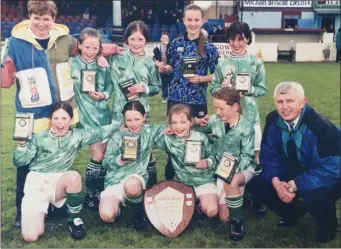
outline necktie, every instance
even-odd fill
[[[302,168],[301,170],[300,164],[297,153],[297,148],[295,142],[295,141],[290,138],[289,139],[287,142],[287,159],[285,164],[287,180],[292,180],[294,177],[302,172]],[[291,133],[294,128],[294,124],[290,124],[290,131]]]

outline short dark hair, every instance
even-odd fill
[[[29,15],[34,14],[41,16],[46,14],[52,16],[52,18],[55,18],[57,14],[58,10],[58,9],[54,1],[50,1],[44,0],[45,1],[39,0],[29,0],[27,4],[27,10],[29,14]]]
[[[134,33],[138,31],[140,31],[145,38],[147,43],[149,41],[148,28],[148,27],[144,22],[140,20],[137,20],[130,23],[129,24],[126,29],[125,34],[125,38],[127,45],[128,43],[128,38]]]
[[[138,111],[143,117],[146,113],[145,109],[143,105],[140,101],[136,100],[131,100],[133,101],[128,101],[124,106],[122,112],[123,116],[125,116],[126,111],[135,110],[133,111]]]
[[[222,87],[218,92],[214,93],[212,97],[215,99],[221,100],[225,101],[226,104],[230,106],[234,106],[232,105],[237,104],[239,105],[239,111],[240,115],[242,113],[242,109],[240,106],[240,96],[239,91],[236,90],[236,89],[229,87]]]
[[[73,118],[73,110],[70,104],[69,104],[65,102],[59,102],[55,103],[52,107],[52,109],[49,115],[49,117],[51,120],[54,113],[55,112],[60,109],[61,109],[68,113],[71,119]]]
[[[249,46],[252,42],[252,37],[250,28],[248,24],[244,22],[236,22],[232,24],[231,24],[228,29],[226,35],[226,39],[228,43],[229,41],[235,39],[239,34],[241,37],[245,37],[248,41],[247,45],[248,44]]]

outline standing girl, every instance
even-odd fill
[[[101,194],[99,210],[100,217],[104,222],[111,223],[120,214],[120,210],[119,206],[127,201],[129,202],[134,211],[134,225],[137,230],[143,230],[146,226],[146,222],[142,200],[143,196],[143,192],[147,184],[149,176],[147,169],[152,148],[155,142],[163,133],[163,127],[159,126],[154,127],[144,125],[147,115],[143,105],[140,101],[135,100],[126,103],[123,109],[122,113],[124,117],[127,130],[121,130],[112,135],[109,140],[103,163],[103,167],[107,170],[105,178],[105,189]],[[122,159],[124,152],[124,136],[134,137],[137,138],[137,159],[128,161]]]
[[[44,232],[44,220],[50,203],[59,209],[65,202],[69,211],[68,225],[71,235],[75,239],[81,239],[86,235],[80,215],[83,201],[82,184],[81,176],[77,171],[71,170],[73,163],[78,151],[85,145],[94,143],[104,139],[115,130],[119,128],[119,125],[110,125],[94,129],[84,130],[76,128],[70,129],[73,117],[73,111],[71,105],[64,103],[56,103],[49,116],[51,120],[51,129],[34,134],[33,139],[28,142],[19,142],[13,156],[14,165],[19,168],[29,164],[29,171],[24,188],[24,197],[22,201],[22,221],[21,219],[22,235],[26,242],[36,241]]]
[[[232,182],[228,183],[220,179],[217,180],[217,184],[219,196],[219,216],[222,221],[226,221],[231,220],[230,238],[234,240],[239,240],[244,237],[243,218],[243,211],[242,209],[245,184],[254,176],[255,172],[254,156],[253,152],[254,148],[254,131],[253,127],[249,121],[241,115],[240,98],[238,91],[228,87],[220,90],[213,95],[213,102],[215,110],[215,115],[212,115],[209,120],[201,119],[198,124],[205,126],[199,129],[207,133],[212,134],[212,139],[214,146],[214,153],[216,161],[219,162],[225,153],[235,158],[237,166],[236,174],[232,177]]]
[[[148,118],[150,111],[149,101],[148,97],[156,95],[160,91],[161,81],[159,73],[152,58],[148,57],[144,49],[149,39],[148,36],[148,27],[141,21],[134,21],[128,25],[125,34],[127,44],[129,48],[123,55],[113,55],[108,58],[110,65],[110,76],[114,85],[112,113],[112,119],[119,122],[124,123],[124,119],[122,112],[124,106],[128,100],[137,99],[143,104]],[[156,173],[155,160],[151,154],[151,161],[148,170],[150,174],[148,186],[156,183]]]
[[[174,73],[169,88],[169,92],[167,106],[167,113],[172,106],[176,104],[187,104],[190,106],[194,116],[200,118],[204,117],[207,113],[207,95],[206,91],[208,84],[212,79],[218,60],[219,54],[214,44],[210,43],[205,43],[204,35],[201,33],[201,29],[203,22],[203,12],[201,8],[194,4],[190,4],[185,8],[183,20],[187,31],[184,36],[174,39],[167,50],[168,64],[166,65],[162,62],[158,62],[156,63],[161,73]],[[184,65],[184,59],[190,59],[196,61],[195,72],[194,76],[187,78],[184,77],[182,68]],[[166,169],[166,179],[171,179],[174,175],[174,170],[173,170],[169,159]]]
[[[79,127],[91,129],[111,123],[110,111],[107,101],[111,95],[113,87],[108,76],[108,69],[98,66],[96,58],[101,54],[101,39],[98,31],[91,28],[86,28],[81,32],[78,46],[79,50],[79,56],[69,58],[69,63],[71,70],[71,76],[73,80],[74,90],[79,111],[79,118],[80,120]],[[86,196],[85,200],[87,207],[93,210],[97,210],[99,201],[98,202],[99,195],[103,188],[104,175],[102,171],[102,163],[107,143],[99,141],[90,145],[91,154],[91,158],[86,170]],[[93,82],[95,86],[95,91],[86,92],[82,91],[82,85],[87,77],[94,77]]]
[[[201,211],[209,217],[213,217],[217,215],[218,211],[218,201],[217,190],[214,178],[214,172],[216,163],[212,148],[213,148],[209,141],[208,137],[203,133],[191,130],[194,120],[189,105],[179,104],[172,106],[168,113],[168,123],[171,129],[172,135],[164,135],[157,141],[157,145],[166,151],[174,167],[176,179],[194,188],[195,193],[198,198]],[[185,159],[186,155],[186,143],[190,141],[200,142],[201,146],[200,160],[196,163],[187,163]]]
[[[261,131],[259,111],[256,97],[257,98],[266,95],[267,91],[266,82],[266,77],[264,65],[262,61],[254,55],[248,54],[247,49],[248,45],[251,44],[252,40],[251,32],[248,24],[241,22],[235,22],[229,28],[226,37],[232,51],[229,56],[222,58],[219,63],[216,70],[212,81],[211,93],[212,95],[223,87],[231,87],[235,85],[236,79],[238,77],[238,73],[249,74],[251,85],[250,90],[242,94],[241,103],[244,117],[249,120],[254,127],[255,133],[255,143],[254,147],[255,149],[256,163],[259,164],[259,155],[261,140]]]

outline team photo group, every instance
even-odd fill
[[[322,243],[333,241],[338,233],[338,210],[336,206],[340,197],[340,128],[309,105],[302,84],[287,74],[287,81],[278,81],[273,92],[268,91],[266,69],[262,60],[247,51],[253,37],[249,25],[244,22],[234,22],[227,28],[224,42],[229,45],[230,53],[220,57],[215,45],[206,39],[201,29],[204,22],[204,12],[197,4],[188,4],[183,11],[183,20],[186,30],[185,34],[172,40],[166,31],[161,34],[159,45],[153,51],[154,56],[147,56],[146,47],[150,39],[147,25],[141,19],[130,22],[124,31],[124,47],[111,43],[102,43],[100,32],[94,28],[84,28],[77,39],[71,36],[66,26],[55,22],[59,10],[53,1],[28,1],[27,5],[28,19],[17,24],[11,31],[1,69],[1,88],[16,88],[14,103],[15,107],[13,135],[16,145],[12,154],[12,172],[16,171],[15,200],[16,212],[11,221],[20,232],[24,242],[35,242],[45,233],[48,216],[55,212],[63,213],[67,220],[67,228],[74,240],[86,239],[87,231],[92,225],[84,222],[84,209],[88,209],[104,223],[115,223],[128,207],[133,211],[132,220],[136,233],[145,231],[150,224],[147,217],[144,196],[146,191],[160,184],[163,180],[176,181],[192,188],[194,192],[194,208],[192,220],[205,220],[200,223],[206,226],[212,220],[225,224],[226,238],[236,242],[248,238],[248,231],[244,228],[249,219],[244,215],[246,199],[252,202],[250,208],[259,215],[272,211],[278,218],[278,227],[295,227],[297,220],[308,213],[316,221],[317,229],[310,239]],[[157,123],[150,122],[156,112],[150,102],[151,96],[161,94],[166,109],[163,120]],[[74,161],[83,147],[90,149],[88,163],[82,172],[74,168]],[[261,122],[258,98],[271,98],[273,109]],[[154,150],[162,150],[166,155],[166,165],[158,165],[158,155]],[[336,39],[336,47],[340,46],[340,31]],[[207,99],[212,98],[213,106],[209,108]],[[8,90],[2,89],[4,95]]]

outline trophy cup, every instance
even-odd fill
[[[129,161],[134,161],[138,159],[140,147],[139,138],[138,136],[123,136],[123,144],[122,148],[123,148],[122,156],[122,160]]]
[[[95,91],[96,89],[96,71],[90,70],[82,70],[81,73],[81,92],[88,92]]]
[[[185,163],[190,164],[194,164],[200,161],[201,159],[201,157],[202,143],[199,141],[186,140],[185,145]]]
[[[135,82],[134,78],[132,78],[127,80],[123,82],[122,82],[119,84],[120,88],[126,99],[128,101],[138,98],[139,96],[138,94],[134,94],[130,93],[129,88],[130,87],[137,83]]]
[[[235,174],[237,170],[236,158],[229,154],[225,152],[222,156],[222,157],[219,163],[215,172],[215,175],[226,182],[230,184],[232,181],[233,177]]]
[[[182,67],[183,77],[187,78],[192,77],[195,75],[197,59],[195,57],[192,57],[188,58],[183,58],[183,63]]]
[[[14,128],[13,140],[20,141],[27,141],[32,139],[33,133],[34,119],[34,114],[32,113],[16,113],[15,117]]]
[[[251,75],[248,73],[237,73],[236,76],[235,85],[235,89],[239,91],[246,92],[250,92],[251,88]]]

